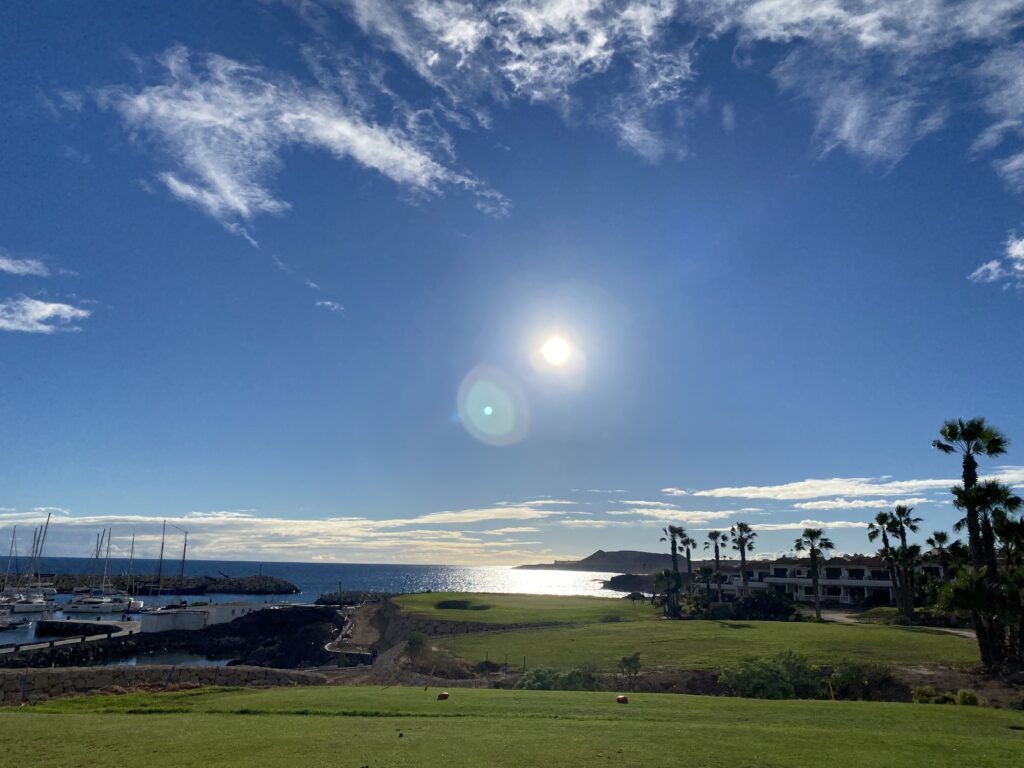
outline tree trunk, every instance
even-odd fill
[[[715,550],[715,570],[716,592],[717,602],[722,603],[722,584],[720,572],[720,558],[718,545],[716,541]]]
[[[817,566],[817,559],[813,548],[811,554],[812,586],[814,594],[816,619],[821,621],[821,614],[818,569]]]
[[[744,597],[749,596],[749,592],[748,579],[746,569],[746,556],[745,552],[746,544],[744,541],[740,549],[741,573],[742,592]]]

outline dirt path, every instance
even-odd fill
[[[864,624],[870,622],[863,622],[858,619],[858,614],[834,610],[822,610],[822,618],[827,621],[844,624]],[[958,628],[934,627],[923,627],[923,628],[952,634],[972,640],[976,639],[973,630]]]

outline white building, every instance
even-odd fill
[[[145,612],[138,614],[141,626],[140,632],[160,632],[174,630],[199,630],[209,626],[228,622],[257,611],[275,609],[279,606],[275,604],[239,601],[213,604],[199,605],[168,606],[155,611]]]

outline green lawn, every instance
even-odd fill
[[[894,765],[963,766],[1019,766],[1024,760],[1024,715],[1018,712],[950,706],[850,702],[767,701],[634,693],[628,705],[615,704],[614,694],[454,689],[450,701],[436,701],[436,689],[320,687],[263,691],[211,689],[184,693],[136,694],[52,702],[32,708],[0,710],[0,733],[5,734],[0,765],[20,768],[113,765],[291,768],[302,766],[397,768],[412,766],[455,768],[548,765],[652,768],[676,763],[704,768],[728,768],[826,765],[832,768],[889,768]]]
[[[405,612],[439,619],[493,624],[582,623],[613,621],[655,620],[660,613],[648,604],[639,603],[635,605],[629,600],[618,598],[472,593],[435,593],[405,594],[394,599]],[[441,601],[466,601],[472,609],[440,609],[435,606]]]
[[[856,625],[803,622],[709,621],[659,621],[643,623],[607,623],[557,628],[486,633],[449,637],[438,644],[473,663],[486,659],[502,662],[507,654],[511,665],[520,666],[525,655],[528,667],[547,666],[562,669],[577,667],[584,662],[596,663],[601,670],[614,670],[620,658],[639,650],[644,668],[660,667],[684,669],[718,668],[745,656],[765,656],[789,649],[809,657],[814,663],[832,663],[846,658],[878,661],[898,665],[936,664],[967,665],[978,663],[978,648],[972,640],[933,630],[868,624]]]

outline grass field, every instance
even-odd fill
[[[587,623],[607,621],[627,621],[656,620],[659,614],[656,609],[648,604],[633,604],[630,600],[609,598],[505,594],[463,593],[418,593],[395,597],[395,602],[407,613],[452,621],[464,621],[493,624],[546,623]],[[470,609],[442,609],[435,607],[441,601],[466,601]]]
[[[615,670],[619,658],[639,651],[644,669],[657,667],[683,669],[717,668],[746,656],[769,656],[783,650],[793,650],[818,663],[833,663],[845,658],[876,661],[898,665],[938,664],[964,666],[978,663],[977,645],[969,639],[933,630],[867,624],[857,625],[802,622],[706,621],[660,621],[645,623],[603,623],[578,626],[487,633],[450,637],[438,645],[469,661],[503,661],[507,652],[511,665],[520,666],[525,655],[528,667],[546,666],[561,669],[575,668],[588,661],[607,671]]]
[[[299,766],[371,767],[439,766],[454,768],[540,765],[654,768],[675,763],[706,768],[807,766],[812,763],[838,768],[888,768],[895,765],[964,766],[1019,766],[1024,760],[1024,716],[1020,712],[949,706],[847,702],[769,701],[634,693],[628,706],[615,704],[613,694],[456,689],[448,701],[436,701],[436,689],[318,687],[256,691],[219,689],[64,700],[18,710],[0,710],[0,733],[5,734],[0,765],[21,768],[114,765],[292,768]]]

